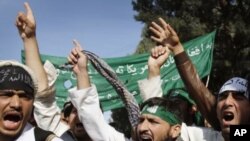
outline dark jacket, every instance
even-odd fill
[[[191,61],[185,52],[182,52],[174,57],[176,64],[176,66],[183,81],[190,95],[196,103],[198,108],[202,114],[215,129],[218,130],[220,129],[220,125],[218,119],[217,120],[216,107],[216,98],[208,89],[203,83],[199,77],[198,73],[197,73],[195,68]]]

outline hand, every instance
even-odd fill
[[[36,28],[35,18],[34,18],[32,10],[27,2],[25,2],[24,5],[26,10],[26,14],[22,12],[19,12],[16,19],[16,25],[18,29],[20,35],[22,39],[26,39],[32,37],[34,37],[35,36]]]
[[[83,50],[80,44],[80,43],[75,40],[73,40],[74,47],[71,52],[69,56],[68,57],[68,62],[73,65],[73,70],[76,75],[77,75],[84,71],[85,72],[87,72],[87,68],[88,60],[87,56],[81,51]]]
[[[175,49],[173,48],[181,44],[178,36],[171,26],[165,22],[162,18],[159,18],[160,23],[161,25],[156,24],[158,23],[152,22],[152,24],[149,28],[155,35],[156,36],[151,36],[151,40],[152,39],[158,43],[160,43],[162,46],[167,47],[171,50]]]
[[[157,46],[151,49],[151,55],[148,60],[148,64],[149,72],[148,78],[154,77],[160,75],[160,70],[161,66],[165,63],[169,55],[170,51],[167,47],[164,47],[160,45],[161,46]]]

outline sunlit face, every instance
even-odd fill
[[[83,125],[80,121],[78,117],[77,110],[77,109],[73,107],[73,108],[68,118],[68,123],[72,132],[77,139],[80,139],[88,137],[88,136]]]
[[[21,90],[15,91],[17,90],[0,90],[0,138],[3,139],[16,139],[22,132],[27,122],[30,117],[32,112],[33,104],[34,99],[32,94],[28,94]]]
[[[230,125],[247,124],[249,124],[250,110],[250,103],[248,99],[242,94],[237,92],[231,91],[227,91],[219,95],[217,105],[217,116],[220,122],[220,124],[222,131],[223,134],[229,134],[230,129],[229,128]]]
[[[174,136],[179,134],[180,130],[180,128],[178,128],[177,134],[176,133],[176,131],[174,134],[175,126],[171,126],[170,124],[158,117],[150,114],[143,114],[140,118],[140,122],[137,128],[137,136],[139,141],[163,141],[171,139],[176,137],[177,136]]]

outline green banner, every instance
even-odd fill
[[[133,55],[124,57],[110,58],[106,58],[104,59],[113,69],[117,74],[121,81],[125,84],[128,89],[135,97],[140,104],[141,101],[137,81],[143,79],[147,78],[148,71],[147,68],[147,62],[149,55],[147,52],[147,54]],[[186,51],[192,60],[201,78],[209,75],[211,68],[212,64],[214,41],[215,35],[215,31],[187,42],[183,44]],[[42,61],[49,60],[57,69],[59,75],[56,81],[56,97],[57,103],[61,108],[64,103],[66,99],[68,94],[68,90],[76,85],[76,78],[73,72],[69,70],[62,70],[58,67],[66,62],[67,62],[66,57],[61,57],[45,55],[41,55]],[[100,100],[104,111],[110,110],[124,106],[119,96],[115,91],[111,85],[89,64],[89,73],[92,83],[95,84],[98,90]],[[162,87],[165,93],[172,88],[179,88],[184,86],[176,68],[173,57],[171,55],[161,69],[161,76],[163,80],[163,85]],[[22,51],[22,59],[24,62],[24,54]]]

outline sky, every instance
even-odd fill
[[[30,5],[36,20],[37,28],[37,36],[40,52],[42,54],[66,57],[70,52],[73,46],[72,40],[75,39],[79,41],[84,49],[92,52],[103,58],[109,58],[126,56],[134,53],[141,38],[141,32],[143,27],[142,23],[135,21],[134,16],[137,12],[133,10],[131,0],[26,0]],[[24,4],[23,6],[24,0],[0,0],[0,60],[12,59],[21,61],[21,49],[23,49],[22,41],[18,33],[15,23],[16,16],[19,11],[25,11]]]

